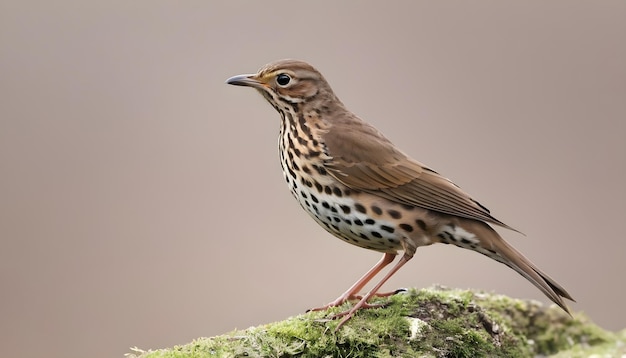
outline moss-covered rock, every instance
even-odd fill
[[[535,301],[516,300],[504,296],[470,291],[439,288],[412,290],[381,301],[389,303],[383,308],[362,310],[336,333],[335,328],[339,322],[328,318],[350,306],[334,308],[324,312],[307,313],[281,321],[209,338],[200,338],[190,343],[172,348],[146,351],[135,348],[127,357],[282,357],[522,357],[544,356],[567,357],[626,357],[626,330],[619,333],[606,332],[595,325],[583,314],[576,313],[572,318],[557,307],[547,307]]]

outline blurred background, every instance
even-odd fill
[[[380,258],[380,254],[347,245],[324,231],[299,208],[283,181],[277,154],[278,114],[253,90],[224,85],[228,76],[254,72],[267,62],[287,57],[307,60],[323,73],[344,103],[353,111],[376,126],[408,154],[446,175],[492,210],[492,214],[528,235],[502,230],[504,237],[571,292],[578,302],[570,306],[575,311],[583,311],[604,328],[615,330],[626,328],[625,294],[626,128],[626,1],[433,2],[429,1],[366,2],[126,1],[4,1],[0,2],[0,357],[120,357],[132,347],[159,348],[286,318],[334,299]],[[482,290],[548,302],[538,290],[515,272],[476,253],[442,245],[419,249],[414,259],[386,285],[387,289],[441,285]]]

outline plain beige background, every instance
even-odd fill
[[[409,154],[444,174],[489,207],[497,217],[528,235],[502,231],[506,238],[575,296],[574,311],[584,311],[597,323],[614,331],[626,327],[625,297],[626,209],[626,1],[436,2],[255,2],[73,1],[4,1],[0,2],[0,357],[119,357],[131,347],[158,348],[285,318],[334,299],[378,259],[380,254],[350,246],[324,232],[299,207],[284,184],[277,156],[278,114],[253,90],[224,85],[230,75],[253,72],[269,61],[289,57],[305,59],[320,69],[349,108],[376,126]],[[419,249],[414,259],[389,282],[387,289],[435,285],[481,289],[523,298],[546,300],[536,288],[507,267],[474,253],[443,245]]]

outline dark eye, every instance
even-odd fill
[[[281,86],[286,86],[291,81],[291,77],[289,75],[285,74],[279,74],[276,78],[277,83]]]

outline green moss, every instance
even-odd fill
[[[568,358],[607,357],[622,357],[626,356],[626,329],[616,334],[609,334],[613,337],[606,341],[594,345],[590,345],[585,343],[574,344],[570,349],[561,351],[550,357],[553,358]]]
[[[495,356],[520,357],[528,355],[529,351],[515,336],[509,333],[500,331],[498,326],[484,309],[474,303],[475,299],[474,294],[470,291],[419,290],[415,300],[408,299],[416,304],[410,316],[427,323],[430,329],[426,332],[412,340],[413,348],[419,352],[426,352],[439,357],[472,357]]]
[[[516,300],[502,296],[468,291],[433,288],[412,291],[379,301],[388,303],[384,308],[362,310],[336,333],[337,322],[328,317],[349,308],[349,304],[323,312],[315,312],[301,315],[282,321],[210,338],[200,338],[188,344],[166,349],[151,351],[135,350],[129,357],[372,357],[491,357],[495,356],[524,357],[568,352],[568,357],[585,356],[582,352],[588,352],[592,349],[609,350],[622,349],[626,340],[626,330],[619,335],[601,330],[581,314],[575,314],[573,318],[554,307],[548,308],[536,302]]]

